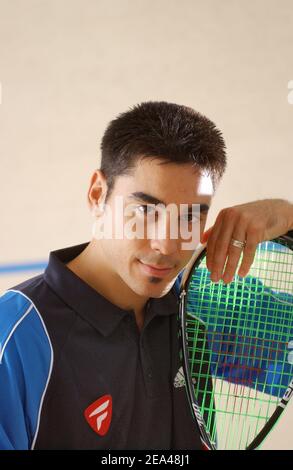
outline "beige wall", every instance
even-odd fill
[[[2,84],[2,102],[0,106],[1,216],[0,245],[0,264],[18,262],[46,260],[50,250],[90,240],[91,221],[86,202],[86,193],[91,174],[99,164],[99,143],[106,125],[115,115],[144,100],[164,100],[189,105],[208,115],[223,131],[228,145],[229,168],[216,197],[210,219],[211,223],[221,207],[264,197],[283,197],[292,200],[293,105],[288,102],[288,82],[293,79],[293,4],[291,0],[127,0],[0,0],[0,80]],[[20,275],[0,276],[0,291],[36,273],[24,273]],[[291,435],[285,446],[293,446]]]

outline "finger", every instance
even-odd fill
[[[228,252],[227,262],[226,263],[224,273],[222,277],[222,278],[225,283],[229,283],[232,281],[236,271],[242,252],[241,248],[230,245]],[[244,237],[243,236],[241,240],[240,236],[234,239],[240,240],[239,241],[244,241]]]
[[[245,277],[248,273],[253,262],[258,244],[259,243],[252,239],[249,241],[247,241],[247,243],[244,249],[242,262],[238,271],[238,275],[242,277]]]
[[[259,224],[257,221],[253,221],[253,223],[250,223],[247,230],[247,238],[242,260],[241,265],[238,271],[239,276],[243,277],[247,275],[252,264],[254,259],[256,250],[258,245],[264,238],[264,233],[265,233],[264,229],[263,224]]]
[[[201,244],[203,244],[207,242],[211,233],[211,232],[213,228],[214,227],[210,227],[209,229],[202,234],[201,239]]]
[[[246,219],[240,219],[236,225],[235,229],[231,235],[230,240],[227,247],[227,257],[224,272],[222,278],[225,283],[228,283],[232,281],[236,271],[243,249],[232,244],[232,239],[247,243],[247,240],[249,236],[247,232],[248,228]]]
[[[216,241],[221,228],[222,223],[220,218],[217,218],[217,219],[210,233],[207,243],[207,248],[206,246],[207,252],[206,260],[207,264],[207,267],[210,272],[212,271],[213,258],[214,254]]]
[[[235,231],[235,226],[237,223],[237,216],[233,209],[231,208],[224,211],[221,227],[217,235],[217,240],[215,241],[214,248],[213,257],[211,263],[211,277],[212,281],[217,282],[220,280],[225,264],[228,254],[232,235]],[[239,230],[245,232],[245,227]]]

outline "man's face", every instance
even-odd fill
[[[170,204],[178,208],[178,217],[175,217],[179,224],[184,219],[190,233],[196,231],[199,237],[204,230],[207,216],[207,211],[212,199],[213,193],[211,178],[201,174],[190,164],[179,165],[172,163],[160,164],[163,160],[147,158],[139,161],[131,175],[117,177],[112,193],[107,201],[107,205],[111,212],[111,220],[114,229],[112,233],[117,233],[117,224],[121,218],[117,211],[121,211],[121,200],[126,214],[123,219],[124,225],[131,220],[136,220],[141,228],[141,222],[146,222],[147,216],[147,209],[152,212],[153,204],[163,203],[162,207],[166,207]],[[101,239],[97,242],[103,254],[103,258],[112,273],[117,276],[131,289],[140,296],[157,298],[166,294],[171,288],[178,274],[188,262],[194,251],[194,247],[189,249],[183,248],[183,243],[189,241],[180,237],[180,228],[177,239],[170,235],[170,224],[175,222],[170,212],[165,211],[165,218],[158,214],[156,218],[158,224],[159,218],[166,231],[164,239],[156,233],[148,237],[145,229],[143,238],[135,238],[131,239],[124,235],[121,240],[114,236]],[[200,204],[200,227],[198,217],[199,213],[188,213],[187,204],[192,209],[192,204]],[[117,203],[118,199],[120,203],[120,210]]]

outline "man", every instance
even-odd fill
[[[0,372],[0,448],[12,449],[201,449],[201,443],[192,420],[185,392],[177,341],[177,302],[174,283],[193,253],[194,246],[183,249],[182,237],[171,237],[169,228],[174,219],[168,213],[164,220],[166,235],[161,238],[155,230],[149,237],[145,230],[145,219],[156,205],[162,210],[168,206],[183,207],[176,220],[184,219],[190,229],[190,238],[195,231],[203,242],[208,241],[208,266],[215,282],[220,278],[226,261],[224,281],[230,283],[243,247],[244,255],[240,274],[245,275],[248,271],[258,242],[284,233],[293,228],[293,205],[286,201],[269,200],[246,204],[221,211],[213,228],[204,233],[209,206],[226,166],[225,144],[221,134],[212,122],[190,108],[166,102],[146,102],[122,114],[110,123],[103,137],[101,169],[93,173],[87,199],[96,219],[92,240],[88,243],[52,252],[45,272],[8,290],[0,299],[0,340],[2,346]],[[138,225],[142,221],[143,237],[120,236],[118,231],[129,223],[131,216]]]

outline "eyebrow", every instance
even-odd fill
[[[166,206],[165,202],[151,195],[139,191],[133,193],[128,197],[131,199],[140,200],[144,202],[149,204],[153,204],[157,205],[158,204],[162,204]],[[200,212],[203,213],[207,213],[210,207],[208,204],[200,204]],[[192,212],[192,205],[189,205],[188,210],[189,213]]]

